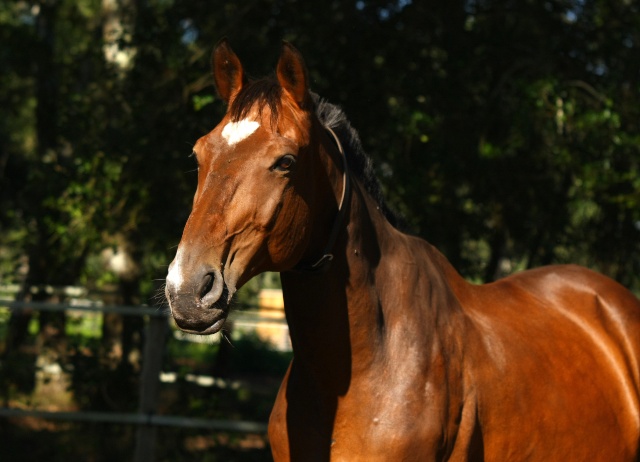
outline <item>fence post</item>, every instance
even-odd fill
[[[151,418],[156,412],[159,387],[159,376],[161,372],[167,327],[166,317],[161,316],[150,316],[144,348],[140,385],[139,415],[148,417],[147,422],[138,426],[134,456],[134,462],[155,462],[156,441],[157,427],[151,423]]]

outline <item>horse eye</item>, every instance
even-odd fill
[[[271,169],[285,172],[291,170],[295,164],[296,160],[294,156],[290,154],[286,154],[278,159]]]

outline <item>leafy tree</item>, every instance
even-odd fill
[[[0,5],[2,52],[0,143],[2,280],[18,281],[28,259],[28,284],[119,282],[128,303],[149,299],[155,280],[163,278],[187,216],[195,184],[194,163],[188,156],[194,141],[213,127],[224,111],[211,86],[209,55],[214,42],[227,35],[254,76],[272,71],[281,39],[291,40],[306,56],[314,91],[343,106],[376,163],[390,203],[404,215],[411,229],[440,247],[467,278],[487,281],[517,269],[554,262],[574,261],[594,267],[639,290],[639,217],[638,142],[638,51],[640,24],[637,4],[628,1],[578,0],[519,1],[475,0],[444,2],[400,0],[315,1],[265,0],[211,4],[199,1],[87,0],[2,1]],[[106,246],[135,263],[129,272],[106,271],[98,257]]]

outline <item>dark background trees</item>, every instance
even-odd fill
[[[390,203],[403,214],[413,230],[443,250],[465,277],[483,282],[523,268],[555,262],[578,262],[605,273],[640,291],[640,87],[640,7],[626,0],[474,1],[320,1],[268,0],[207,2],[192,0],[0,0],[0,281],[35,284],[79,284],[120,283],[124,302],[146,301],[154,289],[154,280],[163,278],[187,216],[195,184],[194,163],[189,157],[192,143],[216,124],[224,110],[211,85],[208,60],[214,42],[226,35],[254,76],[273,71],[281,38],[293,42],[305,55],[315,91],[344,107],[376,164]]]

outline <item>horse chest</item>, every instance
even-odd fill
[[[436,449],[442,433],[438,425],[432,425],[435,421],[426,416],[417,417],[410,412],[403,415],[385,415],[381,413],[363,417],[347,416],[338,420],[333,430],[331,441],[331,461],[351,461],[355,460],[378,461],[398,460],[409,461],[432,460],[436,453]]]
[[[438,449],[442,444],[444,429],[443,399],[438,394],[422,392],[402,390],[374,390],[354,387],[345,396],[320,399],[318,395],[311,397],[308,393],[314,388],[310,386],[297,388],[295,379],[288,389],[285,383],[274,408],[271,421],[270,436],[276,462],[287,460],[324,461],[386,461],[393,460],[414,461],[437,460]]]

